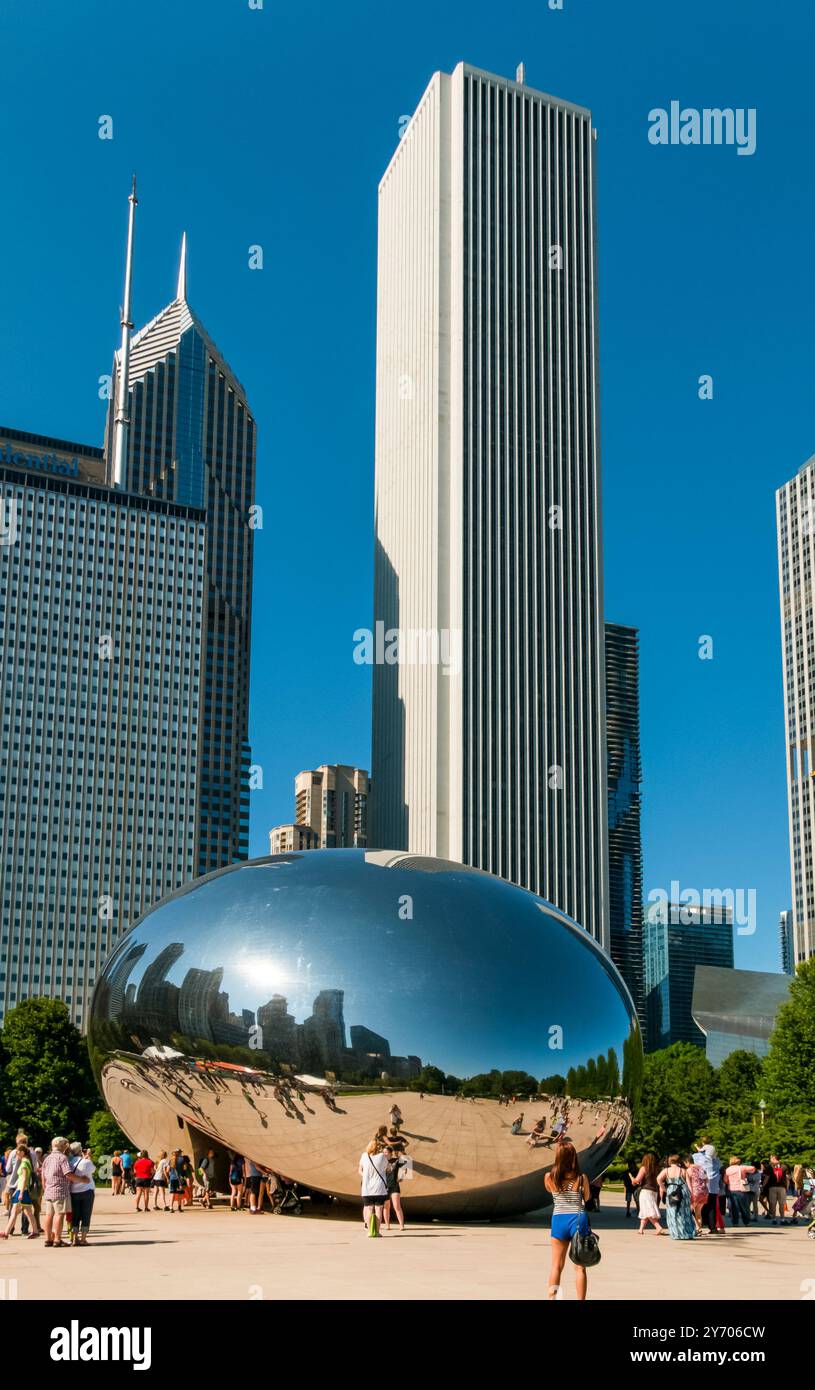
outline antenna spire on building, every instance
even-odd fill
[[[186,301],[186,270],[187,254],[186,231],[182,235],[182,239],[180,260],[178,278],[176,299],[180,301]]]
[[[118,371],[117,398],[114,426],[114,458],[113,479],[115,487],[121,487],[124,479],[129,425],[128,399],[130,347],[130,331],[133,326],[131,319],[131,303],[135,210],[137,204],[136,177],[134,172],[129,202],[128,233],[123,306],[121,312],[122,336]]]

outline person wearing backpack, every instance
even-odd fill
[[[183,1202],[185,1187],[182,1165],[182,1159],[181,1150],[173,1150],[170,1157],[167,1171],[168,1179],[168,1190],[170,1197],[170,1212],[177,1211],[181,1213],[183,1209]]]
[[[665,1202],[668,1232],[673,1240],[690,1240],[696,1238],[697,1230],[693,1212],[690,1188],[687,1181],[684,1167],[678,1154],[671,1154],[666,1165],[657,1176],[659,1191]]]
[[[559,1297],[561,1277],[572,1240],[576,1233],[586,1236],[590,1234],[590,1226],[584,1208],[590,1197],[590,1185],[588,1177],[581,1172],[575,1147],[570,1141],[563,1141],[557,1148],[553,1165],[544,1180],[544,1186],[553,1199],[553,1212],[551,1228],[551,1245],[552,1251],[548,1295],[550,1301]],[[578,1300],[585,1300],[587,1293],[587,1270],[582,1264],[575,1264],[576,1294]]]

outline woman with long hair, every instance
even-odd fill
[[[707,1229],[702,1220],[702,1212],[708,1200],[709,1194],[708,1178],[704,1168],[701,1164],[697,1164],[692,1156],[688,1155],[685,1162],[685,1178],[690,1194],[692,1214],[698,1235],[702,1235]]]
[[[372,1236],[379,1237],[383,1216],[384,1205],[388,1197],[387,1176],[388,1158],[375,1137],[361,1154],[358,1169],[361,1180],[361,1199],[364,1224]]]
[[[638,1234],[642,1235],[650,1222],[658,1235],[666,1233],[661,1223],[658,1199],[659,1188],[657,1159],[653,1153],[645,1153],[633,1183],[639,1190],[639,1214],[640,1222]]]
[[[590,1195],[589,1179],[580,1170],[576,1149],[570,1141],[564,1141],[557,1147],[553,1166],[544,1179],[544,1184],[553,1199],[553,1212],[551,1230],[552,1253],[548,1293],[549,1300],[559,1297],[561,1276],[571,1241],[576,1231],[587,1232],[590,1227],[583,1208]],[[576,1293],[578,1300],[585,1300],[587,1291],[587,1272],[584,1266],[575,1265]]]
[[[671,1238],[677,1240],[689,1240],[696,1238],[697,1230],[692,1205],[692,1197],[685,1165],[678,1154],[672,1154],[658,1176],[659,1187],[666,1204],[668,1232]]]

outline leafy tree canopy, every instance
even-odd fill
[[[704,1050],[689,1043],[676,1043],[665,1049],[645,1056],[642,1094],[634,1113],[632,1130],[626,1149],[626,1157],[640,1158],[645,1151],[651,1151],[660,1156],[675,1150],[689,1151],[699,1137],[712,1113],[717,1091],[715,1072],[705,1056]]]
[[[2,1031],[2,1075],[0,1079],[0,1117],[5,1142],[11,1142],[20,1127],[26,1131],[33,1144],[47,1146],[55,1134],[84,1139],[91,1113],[99,1106],[99,1095],[92,1075],[85,1042],[71,1021],[68,1008],[63,1001],[38,997],[23,1001],[7,1015]]]
[[[764,1090],[768,1108],[776,1113],[800,1107],[815,1113],[815,957],[799,965],[790,985],[789,1000],[779,1010],[774,1031],[770,1039],[770,1051],[764,1062]]]

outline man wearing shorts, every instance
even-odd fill
[[[40,1174],[43,1187],[45,1247],[61,1248],[66,1244],[61,1239],[64,1220],[70,1204],[70,1184],[78,1179],[72,1171],[66,1153],[69,1144],[65,1138],[57,1137],[52,1140],[51,1151],[42,1163]]]

